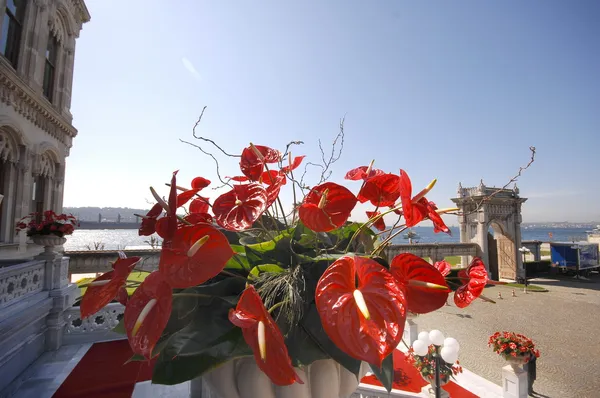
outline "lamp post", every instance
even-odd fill
[[[531,252],[531,250],[526,247],[522,247],[517,250],[522,253],[523,259],[522,258],[523,263],[523,267],[525,271],[524,282],[524,293],[527,294],[527,271],[525,263],[526,263],[526,254]]]
[[[419,333],[418,339],[414,342],[412,346],[414,354],[423,357],[428,356],[430,346],[433,345],[435,350],[433,355],[435,376],[435,384],[433,390],[435,398],[448,397],[448,393],[441,388],[441,382],[440,369],[446,362],[452,366],[457,360],[460,346],[457,340],[451,337],[445,338],[442,332],[438,330],[433,330],[430,332],[423,332]],[[431,397],[431,389],[429,393]]]

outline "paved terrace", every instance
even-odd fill
[[[598,338],[600,327],[600,278],[597,274],[587,283],[567,277],[559,279],[536,279],[531,283],[548,288],[549,292],[524,294],[521,290],[516,292],[517,297],[512,297],[512,287],[487,287],[484,294],[497,301],[496,305],[479,300],[466,309],[460,309],[454,306],[447,306],[434,313],[418,316],[415,320],[421,330],[441,329],[445,335],[455,337],[461,344],[460,358],[461,364],[473,372],[497,384],[501,384],[501,367],[504,361],[487,346],[488,337],[496,331],[512,331],[519,332],[533,339],[542,353],[537,363],[537,379],[534,386],[536,397],[579,398],[600,396],[600,346]],[[502,293],[503,299],[497,299],[498,292]]]

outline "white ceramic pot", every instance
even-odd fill
[[[525,356],[520,356],[514,357],[510,355],[506,355],[508,356],[504,356],[504,358],[509,364],[512,368],[516,370],[521,368],[522,365],[526,363],[526,362],[529,357],[529,355]]]
[[[44,253],[49,254],[54,254],[54,247],[62,245],[66,242],[66,238],[57,236],[58,235],[49,234],[51,235],[34,235],[30,237],[36,245],[44,246]]]
[[[283,387],[272,384],[267,376],[258,368],[253,357],[243,357],[228,362],[200,378],[191,381],[190,396],[192,398],[293,398],[347,398],[358,388],[359,380],[367,373],[369,366],[364,362],[361,367],[359,378],[331,359],[317,361],[301,369],[294,369],[305,384],[295,384]]]

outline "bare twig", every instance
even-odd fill
[[[466,213],[462,213],[462,215],[467,215],[472,214],[476,212],[480,209],[482,205],[489,201],[495,196],[501,192],[507,189],[510,184],[514,183],[521,177],[523,172],[529,168],[535,161],[536,149],[533,145],[529,147],[530,153],[530,158],[528,162],[525,166],[521,166],[516,174],[502,187],[497,189],[490,194],[485,196],[481,200],[476,203],[475,209]]]
[[[229,183],[224,181],[221,176],[219,167],[219,163],[215,156],[211,153],[206,151],[201,147],[200,146],[185,140],[181,139],[180,138],[180,142],[182,142],[197,148],[198,149],[205,154],[209,156],[214,160],[216,167],[216,172],[217,176],[222,184],[225,186],[231,186]]]
[[[194,138],[210,143],[223,153],[225,155],[231,157],[241,157],[241,155],[236,155],[228,153],[212,140],[205,137],[200,136],[196,134],[196,129],[197,127],[200,123],[204,114],[205,110],[208,106],[204,106],[199,117],[194,126],[192,130]]]
[[[344,143],[344,128],[345,116],[340,120],[339,127],[339,131],[332,143],[331,152],[327,159],[325,153],[321,140],[318,141],[320,151],[323,164],[319,164],[308,162],[306,163],[299,185],[305,189],[304,179],[307,172],[308,166],[312,166],[321,168],[321,174],[320,179],[317,185],[319,185],[328,180],[332,173],[330,169],[333,164],[339,160],[343,151]]]

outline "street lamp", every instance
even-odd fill
[[[423,332],[419,333],[418,338],[412,345],[413,353],[418,356],[423,357],[427,356],[429,353],[429,348],[432,344],[435,349],[433,356],[434,361],[435,379],[434,391],[436,398],[442,398],[440,371],[443,362],[452,365],[457,361],[460,346],[457,340],[451,337],[445,338],[442,332],[438,330],[433,330],[430,332]]]

